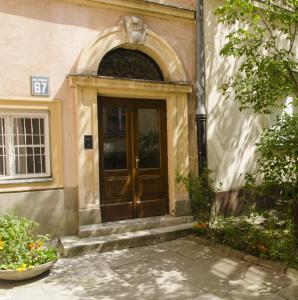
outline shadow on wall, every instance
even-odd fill
[[[239,61],[231,58],[221,57],[219,53],[225,42],[225,37],[228,31],[223,25],[219,25],[213,13],[215,7],[221,4],[221,1],[215,0],[210,1],[205,1],[205,38],[206,60],[206,78],[207,112],[208,116],[207,125],[208,152],[209,168],[215,171],[215,175],[218,183],[222,182],[222,187],[223,191],[239,190],[244,182],[244,176],[240,175],[251,171],[255,168],[256,161],[255,146],[263,126],[263,122],[262,118],[256,116],[250,111],[239,112],[238,104],[231,99],[226,100],[223,96],[220,95],[219,88],[226,78],[234,73],[237,69],[239,65]],[[231,195],[226,194],[227,199],[218,204],[225,206],[221,209],[233,211],[237,210],[237,198],[234,191]],[[219,199],[224,199],[220,196]]]

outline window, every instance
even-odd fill
[[[99,65],[97,74],[101,76],[105,76],[121,78],[134,79],[140,79],[156,81],[165,81],[161,70],[155,61],[151,57],[140,51],[120,48],[118,48],[109,52],[104,56]]]
[[[2,113],[0,115],[0,180],[7,179],[37,178],[50,176],[49,140],[48,119],[48,113]]]

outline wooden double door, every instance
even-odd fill
[[[103,222],[162,215],[168,212],[167,158],[166,140],[166,105],[164,100],[147,100],[98,97],[98,103],[100,170],[100,175],[101,213]]]

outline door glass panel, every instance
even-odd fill
[[[138,109],[138,138],[139,160],[139,168],[160,168],[160,150],[159,127],[159,109]]]
[[[103,107],[103,140],[104,162],[104,170],[127,169],[127,160],[126,137],[126,109],[121,107]]]

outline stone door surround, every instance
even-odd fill
[[[137,99],[165,99],[167,111],[167,130],[169,209],[170,214],[176,216],[189,213],[189,199],[188,194],[184,187],[176,183],[176,173],[188,174],[189,168],[188,123],[188,95],[192,90],[192,86],[186,82],[186,77],[182,63],[172,47],[161,37],[149,30],[147,26],[138,18],[129,16],[122,18],[120,25],[106,30],[98,36],[84,48],[77,64],[77,72],[68,76],[69,85],[75,89],[78,166],[78,182],[79,212],[80,224],[101,223],[100,206],[100,198],[99,169],[97,100],[97,96],[118,97]],[[159,65],[164,75],[165,83],[138,80],[131,80],[103,77],[97,76],[98,65],[105,54],[116,47],[140,50],[153,58]],[[84,150],[84,135],[91,135],[93,139],[93,149]]]

